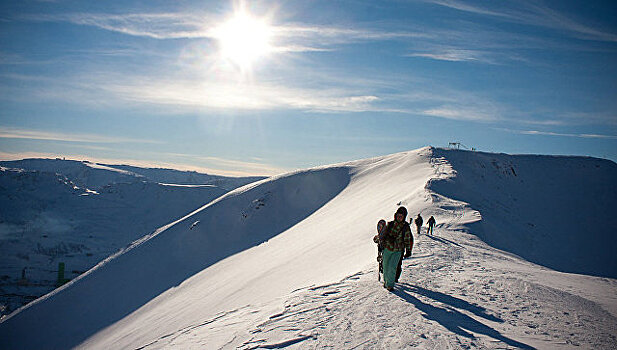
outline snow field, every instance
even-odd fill
[[[0,324],[0,337],[8,348],[70,348],[199,349],[203,348],[242,349],[272,348],[307,349],[340,348],[500,349],[509,348],[571,349],[580,348],[611,349],[617,342],[617,284],[615,279],[559,272],[531,263],[505,250],[516,247],[518,226],[513,230],[494,230],[509,213],[518,219],[542,204],[527,199],[524,206],[515,205],[521,198],[538,189],[524,171],[514,171],[532,186],[515,187],[501,163],[519,170],[516,156],[476,154],[425,148],[393,155],[311,169],[264,180],[233,191],[173,223],[165,226],[117,256],[111,257],[78,280],[21,310]],[[398,205],[405,205],[413,218],[420,211],[426,220],[432,214],[438,222],[434,238],[414,232],[416,242],[412,258],[405,260],[401,282],[391,294],[377,283],[376,247],[372,240],[378,218],[390,220]],[[484,179],[473,182],[468,173],[487,164],[483,157],[496,157],[500,166],[482,173]],[[504,250],[495,249],[483,241],[494,234]],[[582,201],[584,192],[566,192],[578,194],[569,200]],[[548,230],[546,234],[558,238],[560,232]],[[534,160],[537,166],[543,164],[541,157]],[[551,219],[541,223],[550,227]]]
[[[0,278],[0,316],[4,317],[24,304],[50,292],[56,287],[58,263],[63,261],[66,267],[65,278],[73,279],[131,242],[180,217],[236,187],[260,179],[256,178],[229,178],[204,174],[166,169],[146,169],[128,166],[129,171],[87,162],[46,159],[26,159],[28,160],[0,162],[4,165],[26,169],[0,167]],[[25,271],[25,282],[21,277]]]

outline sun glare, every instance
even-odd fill
[[[270,41],[271,33],[271,27],[264,21],[256,18],[244,12],[238,12],[229,20],[215,30],[215,35],[219,42],[220,48],[220,52],[223,58],[232,62],[244,70],[248,69],[257,59],[265,55],[271,51]]]

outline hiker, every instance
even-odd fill
[[[433,216],[431,216],[427,222],[428,223],[428,227],[427,234],[433,235],[433,229],[436,222]]]
[[[382,257],[383,249],[383,243],[384,239],[383,235],[385,231],[386,221],[382,219],[380,219],[377,224],[377,235],[373,236],[373,241],[378,244],[378,252],[377,259],[379,266],[378,277],[378,281],[381,281],[381,275],[379,275],[383,273],[383,255]]]
[[[402,264],[403,252],[405,257],[410,257],[413,245],[413,238],[409,224],[406,221],[407,211],[405,207],[399,207],[394,216],[394,220],[388,223],[385,230],[383,244],[384,245],[382,254],[383,260],[384,287],[391,292],[397,279],[397,271],[399,264]]]
[[[421,228],[423,223],[423,219],[419,213],[414,222],[417,228],[417,233],[419,236],[421,232]]]

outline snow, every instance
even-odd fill
[[[14,161],[4,161],[0,162],[3,167],[36,171],[43,173],[54,173],[61,174],[71,180],[76,186],[95,190],[111,183],[127,183],[145,180],[135,174],[125,171],[113,170],[107,167],[97,165],[86,161],[82,161],[55,159],[26,159]]]
[[[86,162],[40,159],[21,160],[1,163],[6,165],[27,167],[28,169],[2,167],[0,174],[0,279],[0,315],[5,315],[28,302],[51,291],[56,287],[58,264],[64,261],[66,268],[65,278],[74,278],[125,246],[162,226],[183,216],[209,201],[222,195],[235,185],[251,182],[255,178],[215,178],[225,189],[212,184],[183,185],[170,183],[160,184],[143,175]],[[209,175],[192,172],[173,171],[174,179],[181,180],[211,179]],[[148,174],[157,175],[157,169],[144,169]],[[166,169],[159,169],[163,174],[156,179],[165,179]],[[97,185],[93,190],[85,186]],[[131,167],[136,172],[141,168]]]
[[[79,187],[95,190],[114,183],[131,183],[144,181],[180,185],[213,185],[228,191],[249,183],[263,179],[265,177],[227,177],[200,173],[193,171],[181,171],[173,169],[155,168],[144,168],[127,165],[99,164],[86,161],[82,161],[55,159],[25,159],[14,161],[0,161],[1,165],[8,168],[23,169],[33,171],[57,173],[66,177]]]
[[[616,257],[597,245],[579,244],[580,240],[607,239],[606,244],[614,243],[615,222],[601,207],[615,202],[615,163],[579,157],[513,156],[428,148],[306,170],[262,180],[229,192],[180,219],[158,229],[61,288],[19,310],[0,323],[0,348],[129,348],[140,349],[243,348],[451,348],[613,348],[617,342],[617,284],[614,265]],[[392,294],[377,284],[374,236],[375,224],[381,217],[390,220],[398,205],[405,205],[411,215],[436,216],[435,236],[414,233],[416,243],[412,257],[404,261],[403,277]],[[571,215],[578,203],[578,209],[607,224],[606,231],[560,223],[559,209]],[[565,245],[566,252],[574,252],[573,245],[596,257],[584,266],[586,274],[574,274],[567,255],[547,247],[549,241]],[[517,244],[522,238],[533,243],[528,262]],[[571,189],[571,185],[593,186],[589,191]],[[543,231],[526,228],[527,219]],[[533,254],[544,251],[548,257],[544,260]],[[528,239],[542,234],[542,240]],[[576,241],[561,237],[579,237]]]
[[[432,181],[431,189],[449,198],[462,199],[482,214],[483,219],[468,228],[492,246],[512,252],[528,260],[560,271],[580,273],[617,278],[617,259],[612,255],[617,245],[617,216],[613,214],[617,197],[617,168],[614,162],[602,159],[580,157],[518,156],[477,152],[464,152],[449,150],[437,150],[434,157],[446,159],[459,174],[456,178],[443,181]]]
[[[217,187],[213,185],[192,185],[178,184],[160,183],[159,184],[163,186],[178,187],[188,187],[192,188],[199,187]]]
[[[96,163],[94,163],[87,161],[83,161],[82,163],[86,166],[91,168],[96,169],[104,170],[112,172],[116,172],[124,175],[133,176],[139,177],[140,175],[135,174],[137,173],[131,172],[126,170],[118,169],[108,166]]]

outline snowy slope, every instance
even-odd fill
[[[0,168],[0,268],[0,315],[5,315],[26,303],[51,291],[56,287],[58,264],[62,261],[66,266],[65,278],[72,279],[133,241],[161,226],[177,219],[227,192],[229,188],[223,188],[210,184],[183,185],[184,180],[217,182],[227,187],[243,185],[256,178],[227,178],[192,172],[172,171],[168,169],[143,169],[132,166],[131,170],[144,172],[155,179],[134,172],[95,163],[44,159],[29,159],[19,161],[1,162],[7,165],[21,166],[36,170]],[[182,184],[168,183],[159,183],[155,180],[178,180]]]
[[[611,348],[616,339],[617,285],[614,279],[561,273],[533,264],[507,252],[493,248],[476,237],[472,229],[484,215],[465,199],[470,193],[460,193],[457,201],[435,191],[445,182],[454,181],[467,170],[460,170],[447,159],[461,154],[426,148],[415,151],[303,171],[269,179],[233,191],[172,224],[164,227],[55,292],[31,304],[0,323],[0,344],[7,348],[182,348],[353,348],[373,348],[417,346],[423,348],[503,348],[507,346],[550,348]],[[375,247],[371,240],[377,219],[390,217],[399,204],[407,206],[411,214],[435,215],[438,223],[437,238],[417,234],[413,258],[406,260],[403,278],[395,293],[388,293],[375,282]],[[496,226],[500,217],[488,215]],[[498,236],[505,231],[490,231]]]
[[[430,189],[446,197],[463,200],[480,213],[484,219],[469,227],[473,232],[492,246],[514,253],[530,261],[561,271],[587,274],[617,278],[617,259],[614,254],[617,243],[617,216],[614,212],[617,201],[617,164],[611,161],[597,158],[494,154],[488,153],[439,149],[435,151],[436,162],[443,158],[458,172],[454,179],[431,181]]]
[[[521,156],[475,152],[445,150],[436,150],[435,158],[446,159],[457,172],[456,178],[431,183],[430,189],[447,197],[462,200],[481,213],[484,219],[469,227],[473,232],[491,245],[514,253],[528,260],[560,271],[580,273],[617,278],[617,260],[613,254],[617,245],[617,216],[614,211],[617,200],[617,166],[614,162],[604,159],[577,157]]]

